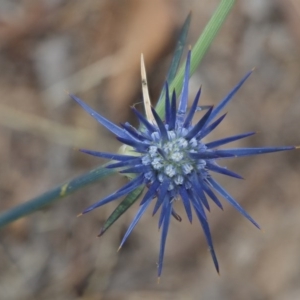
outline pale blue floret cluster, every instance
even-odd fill
[[[165,86],[166,101],[164,118],[160,118],[154,108],[152,111],[155,122],[148,120],[133,107],[134,112],[141,123],[140,130],[135,129],[129,123],[121,124],[121,128],[112,123],[93,110],[76,96],[70,96],[100,123],[117,136],[118,140],[131,147],[134,155],[107,153],[81,149],[81,151],[92,155],[114,160],[108,168],[116,168],[125,174],[135,174],[135,178],[117,191],[87,208],[83,213],[87,213],[103,205],[130,193],[141,186],[147,186],[148,190],[141,201],[139,208],[121,243],[121,247],[131,232],[154,199],[156,199],[153,215],[160,209],[159,228],[162,227],[161,234],[161,242],[158,266],[158,275],[161,275],[166,241],[171,215],[177,220],[182,220],[176,212],[173,205],[174,199],[181,199],[189,221],[192,222],[192,208],[203,229],[217,272],[219,267],[213,244],[206,213],[210,210],[209,199],[222,209],[222,205],[216,194],[220,195],[258,228],[260,227],[252,218],[238,203],[212,176],[213,172],[236,178],[241,178],[241,176],[219,165],[220,160],[225,159],[295,149],[295,146],[254,148],[239,148],[219,149],[220,146],[251,136],[255,132],[250,132],[227,137],[214,141],[204,143],[203,139],[221,123],[226,114],[218,117],[218,115],[233,97],[252,72],[249,72],[216,107],[211,106],[196,124],[192,126],[192,120],[197,110],[201,90],[199,90],[189,111],[187,110],[188,98],[188,86],[190,70],[190,59],[191,53],[189,52],[187,59],[183,86],[178,107],[175,92],[170,96],[167,82]]]
[[[146,166],[152,166],[151,171],[145,172],[145,177],[151,185],[157,177],[160,182],[164,182],[166,178],[170,181],[168,188],[170,192],[174,190],[175,195],[177,192],[177,187],[183,185],[188,189],[191,185],[187,179],[192,172],[199,172],[202,176],[206,176],[205,166],[206,164],[205,160],[198,160],[196,161],[190,157],[189,153],[198,153],[205,150],[205,145],[193,138],[189,141],[182,137],[182,133],[178,134],[174,131],[167,131],[168,136],[168,140],[164,141],[160,139],[154,141],[153,145],[149,147],[147,154],[142,157],[142,164]]]

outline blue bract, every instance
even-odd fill
[[[187,59],[183,85],[179,103],[177,108],[175,92],[170,96],[167,82],[165,86],[166,99],[164,119],[161,119],[154,109],[150,108],[151,119],[149,116],[149,106],[147,118],[133,108],[134,112],[141,123],[140,130],[135,129],[128,123],[123,124],[119,127],[104,118],[75,96],[70,96],[100,123],[116,135],[117,139],[130,147],[132,155],[107,153],[85,150],[80,151],[96,156],[107,158],[115,161],[108,168],[118,168],[120,173],[135,174],[134,179],[117,191],[98,202],[87,208],[83,213],[87,213],[103,205],[131,192],[142,185],[146,185],[148,190],[141,201],[139,208],[121,243],[121,247],[152,201],[156,199],[153,215],[160,209],[159,228],[162,227],[161,234],[161,241],[158,268],[158,277],[162,272],[165,245],[171,216],[178,220],[182,220],[175,211],[173,205],[174,201],[181,200],[184,206],[188,219],[192,223],[192,207],[203,229],[216,270],[220,272],[205,211],[209,211],[208,197],[222,210],[222,205],[215,193],[216,192],[226,200],[258,228],[260,227],[251,217],[212,176],[211,171],[236,178],[242,178],[239,175],[218,164],[221,159],[246,156],[295,149],[295,146],[279,147],[218,149],[219,147],[234,141],[253,135],[254,132],[245,133],[220,139],[212,142],[204,143],[203,139],[219,125],[224,118],[225,114],[217,118],[218,113],[225,107],[253,71],[250,71],[216,107],[210,107],[202,118],[193,126],[192,120],[198,108],[201,89],[197,94],[191,108],[187,111],[191,52],[189,51]]]

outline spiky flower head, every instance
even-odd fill
[[[253,71],[248,73],[216,107],[211,106],[200,120],[193,126],[192,120],[197,110],[200,97],[201,88],[198,92],[189,111],[187,111],[191,52],[189,51],[187,59],[183,85],[178,106],[177,107],[175,91],[170,96],[167,82],[165,86],[166,101],[165,106],[165,115],[163,120],[150,105],[143,60],[142,61],[142,81],[146,118],[133,107],[133,110],[140,122],[140,130],[135,129],[128,123],[123,124],[119,127],[103,117],[74,95],[70,96],[100,123],[113,133],[119,141],[130,147],[131,154],[117,154],[85,150],[80,151],[96,156],[114,160],[108,168],[117,168],[121,174],[135,174],[134,178],[119,190],[87,208],[83,214],[91,211],[99,207],[133,191],[144,184],[149,188],[142,199],[138,210],[124,237],[121,242],[121,247],[152,201],[156,201],[154,207],[153,216],[160,208],[159,227],[161,231],[161,241],[158,266],[158,276],[160,277],[162,271],[166,240],[171,216],[178,220],[182,218],[175,212],[173,204],[176,200],[181,199],[189,221],[192,222],[192,208],[195,213],[203,229],[216,270],[219,272],[219,268],[206,215],[206,211],[210,210],[208,199],[212,200],[216,205],[222,209],[222,205],[215,193],[220,195],[258,228],[260,227],[252,218],[238,203],[213,177],[211,173],[214,172],[241,179],[239,175],[219,165],[220,160],[225,159],[295,149],[295,146],[279,147],[218,149],[219,147],[234,141],[245,138],[254,134],[254,132],[250,132],[232,136],[206,143],[202,140],[221,123],[226,114],[218,117],[218,115],[228,103]]]

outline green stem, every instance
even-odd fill
[[[47,192],[19,205],[0,214],[0,228],[5,226],[10,223],[18,219],[34,212],[46,206],[51,204],[59,199],[67,196],[79,189],[87,185],[95,182],[116,172],[115,170],[105,168],[107,164],[105,164],[85,174],[84,174],[64,183],[53,189]]]

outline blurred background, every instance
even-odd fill
[[[213,208],[209,217],[221,271],[221,277],[215,272],[200,225],[195,221],[191,226],[184,217],[181,223],[172,220],[166,251],[164,269],[160,285],[156,281],[160,235],[157,230],[157,219],[148,214],[144,216],[120,252],[116,252],[122,237],[138,206],[131,208],[100,240],[96,237],[104,221],[118,204],[112,203],[80,218],[75,216],[89,205],[115,190],[125,181],[117,176],[84,189],[43,211],[22,219],[0,231],[0,300],[50,299],[54,300],[143,299],[220,299],[225,300],[256,299],[289,300],[300,299],[300,242],[299,155],[296,151],[226,161],[224,165],[241,174],[247,180],[241,181],[220,177],[216,177],[262,226],[263,231],[258,230],[223,201],[225,212]],[[145,56],[151,95],[154,103],[160,92],[180,28],[190,10],[193,14],[188,43],[192,46],[220,1],[214,0],[191,1],[165,0],[140,1],[136,0],[72,0],[0,0],[0,210],[5,210],[32,198],[66,180],[88,171],[104,161],[77,152],[77,147],[106,151],[116,151],[119,145],[111,135],[67,97],[67,92],[75,93],[104,115],[117,123],[130,119],[134,123],[129,107],[141,101],[141,88],[139,70],[140,52]],[[255,71],[228,107],[228,117],[209,139],[257,130],[257,135],[246,140],[237,142],[233,146],[258,146],[299,145],[300,85],[300,2],[296,0],[275,1],[271,0],[239,0],[233,10],[191,82],[191,101],[201,83],[203,87],[202,104],[218,103],[247,71],[256,66]]]

